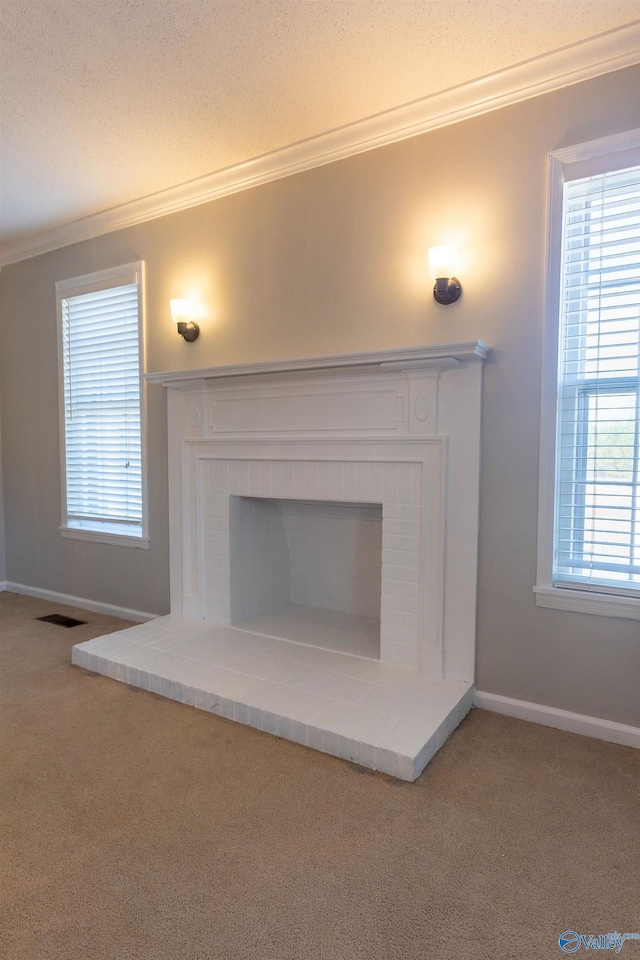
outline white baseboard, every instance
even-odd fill
[[[0,581],[0,592],[6,591],[7,587],[6,581],[2,581],[1,583]]]
[[[6,591],[50,601],[64,605],[76,607],[93,612],[139,622],[144,622],[156,619],[159,615],[131,609],[56,592],[7,581],[0,588]]]
[[[480,691],[474,693],[474,706],[482,709],[598,739],[625,745],[640,749],[640,728],[585,715],[578,714],[547,706]]]

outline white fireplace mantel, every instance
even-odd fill
[[[483,362],[491,351],[477,339],[461,343],[147,374],[146,381],[168,388],[168,428],[171,616],[74,647],[73,662],[238,721],[412,781],[472,706],[474,680],[478,515]],[[250,501],[253,519],[272,510],[320,511],[307,541],[320,564],[307,581],[314,586],[348,554],[351,532],[343,537],[343,549],[325,546],[326,518],[340,512],[377,511],[381,526],[375,573],[370,564],[360,582],[378,583],[379,654],[362,654],[353,641],[360,610],[297,600],[291,587],[291,608],[277,606],[284,595],[275,546],[258,547],[250,562],[239,560],[236,518]],[[264,617],[236,613],[252,606],[236,599],[257,568],[262,579],[254,591],[264,595],[276,579],[275,600]],[[273,626],[281,608],[309,618],[293,637]],[[347,615],[346,646],[335,646],[335,618]],[[350,559],[345,560],[340,587],[349,582]],[[296,560],[296,573],[312,568]],[[288,545],[300,543],[300,526]],[[280,530],[279,520],[260,521]],[[265,530],[255,531],[256,545]]]
[[[466,361],[481,361],[488,357],[491,349],[480,340],[450,344],[421,346],[383,351],[324,356],[217,366],[192,370],[158,372],[145,375],[145,381],[172,387],[188,386],[194,381],[309,371],[323,371],[348,369],[373,370],[391,369],[393,365],[400,369],[442,367]]]

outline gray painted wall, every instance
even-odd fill
[[[485,376],[479,583],[478,687],[484,690],[639,726],[640,623],[536,608],[532,588],[535,584],[541,344],[543,315],[547,155],[550,150],[640,126],[640,68],[633,67],[437,131],[2,269],[0,276],[0,306],[6,323],[1,346],[7,573],[8,580],[158,613],[168,610],[168,562],[165,399],[161,387],[148,388],[151,510],[151,548],[148,552],[61,539],[58,529],[60,505],[55,303],[54,281],[141,258],[147,262],[148,369],[161,370],[482,338],[494,348]],[[428,245],[455,241],[461,248],[462,300],[447,309],[434,304],[425,265]],[[198,342],[190,346],[178,338],[169,320],[168,298],[189,295],[197,287],[211,311]]]

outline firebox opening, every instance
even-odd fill
[[[370,658],[380,659],[380,618],[382,551],[382,504],[373,504],[230,496],[231,623],[245,630]]]

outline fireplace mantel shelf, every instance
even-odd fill
[[[186,386],[195,381],[321,370],[366,368],[371,370],[423,368],[447,366],[462,362],[486,360],[491,349],[479,339],[450,344],[411,347],[379,352],[369,352],[301,358],[212,367],[190,370],[157,372],[145,375],[145,380],[150,383],[176,387]]]

